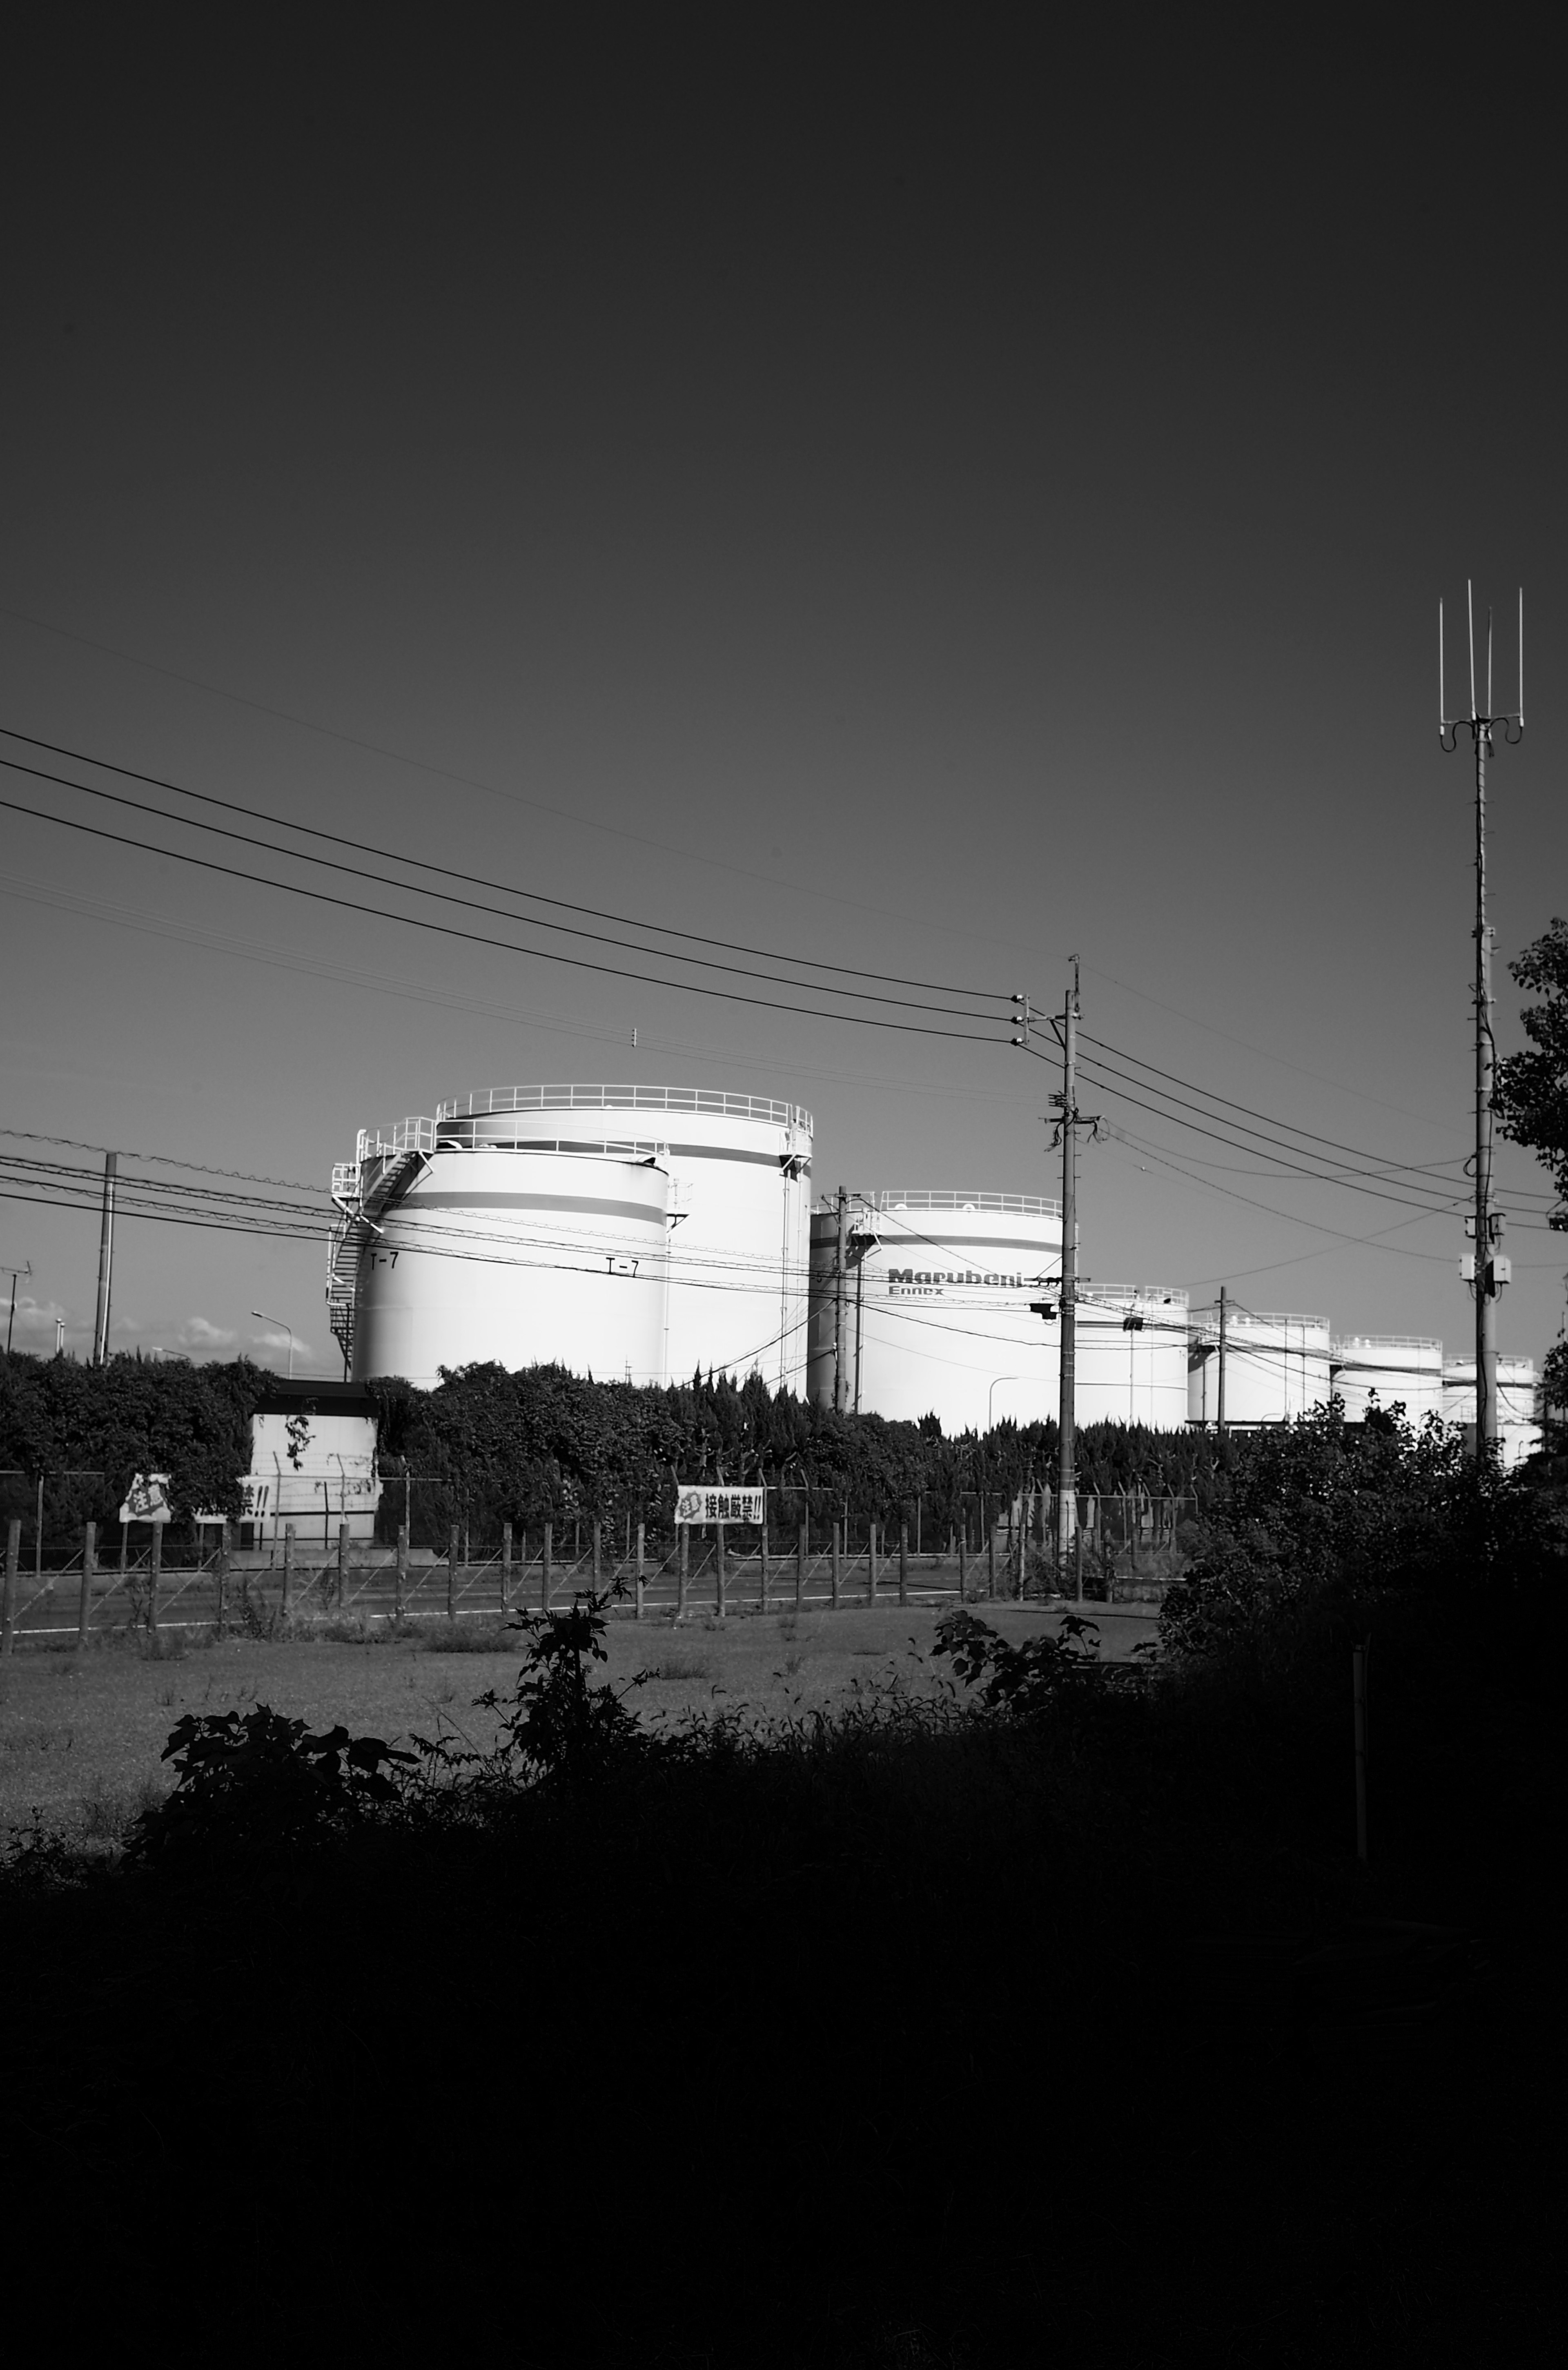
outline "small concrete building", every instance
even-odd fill
[[[349,1523],[351,1541],[360,1546],[372,1541],[382,1486],[377,1474],[377,1424],[374,1403],[359,1384],[274,1376],[252,1420],[251,1469],[244,1478],[245,1508],[237,1537],[240,1548],[271,1548],[293,1523],[300,1548],[335,1547],[340,1523]]]

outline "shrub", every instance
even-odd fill
[[[235,1848],[279,1850],[295,1847],[398,1801],[398,1768],[418,1759],[373,1737],[352,1738],[340,1725],[319,1736],[308,1733],[304,1723],[259,1705],[246,1714],[188,1715],[174,1726],[162,1757],[173,1764],[178,1782],[172,1793],[139,1819],[129,1857],[144,1861],[203,1859]]]
[[[611,1593],[578,1598],[568,1610],[520,1616],[511,1630],[528,1641],[515,1687],[508,1697],[490,1689],[475,1699],[475,1708],[499,1713],[499,1739],[488,1754],[454,1746],[445,1740],[415,1739],[432,1771],[467,1778],[482,1791],[555,1780],[575,1785],[598,1779],[613,1766],[650,1749],[649,1739],[627,1708],[624,1695],[644,1680],[640,1673],[621,1691],[593,1684],[589,1665],[608,1661],[603,1640]]]
[[[1375,1606],[1396,1596],[1523,1584],[1561,1567],[1562,1517],[1522,1481],[1467,1452],[1462,1433],[1432,1419],[1416,1432],[1397,1406],[1364,1425],[1347,1425],[1338,1400],[1253,1442],[1230,1470],[1227,1493],[1207,1520],[1187,1527],[1193,1569],[1168,1587],[1161,1609],[1160,1642],[1177,1657],[1208,1659],[1233,1653],[1286,1661],[1308,1634],[1366,1621]]]

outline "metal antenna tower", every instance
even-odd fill
[[[1447,715],[1444,610],[1439,601],[1440,745],[1448,753],[1458,747],[1459,731],[1469,729],[1473,739],[1475,767],[1475,1108],[1474,1210],[1466,1225],[1474,1241],[1474,1252],[1461,1263],[1461,1271],[1471,1284],[1475,1310],[1476,1454],[1483,1456],[1497,1439],[1496,1302],[1502,1286],[1510,1281],[1510,1261],[1498,1251],[1507,1221],[1493,1205],[1493,1132],[1492,1100],[1495,1051],[1492,1019],[1492,931],[1486,918],[1486,765],[1499,725],[1506,745],[1516,745],[1523,734],[1522,660],[1522,588],[1518,595],[1518,705],[1514,712],[1493,711],[1493,616],[1487,611],[1485,660],[1486,698],[1484,711],[1477,701],[1473,586],[1467,580],[1467,626],[1470,669],[1470,714],[1454,718]]]

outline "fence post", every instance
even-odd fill
[[[872,1517],[869,1523],[868,1542],[868,1604],[874,1605],[877,1601],[878,1575],[877,1562],[878,1553],[878,1524]]]
[[[399,1524],[398,1532],[395,1576],[394,1616],[400,1621],[403,1616],[409,1574],[409,1524]]]
[[[156,1635],[159,1624],[159,1588],[161,1574],[161,1557],[163,1524],[155,1523],[152,1527],[152,1542],[149,1570],[149,1582],[147,1614],[147,1628],[150,1634]]]
[[[796,1562],[795,1591],[795,1609],[799,1614],[802,1605],[808,1551],[808,1524],[803,1521],[799,1524]]]
[[[717,1610],[721,1619],[727,1616],[726,1588],[727,1584],[725,1526],[721,1522],[715,1524],[716,1541],[716,1592]]]
[[[685,1614],[689,1565],[689,1524],[680,1524],[678,1527],[679,1548],[678,1553],[676,1613],[677,1619]]]
[[[512,1564],[513,1559],[513,1525],[509,1520],[502,1524],[501,1586],[501,1609],[503,1616],[509,1611]]]
[[[0,1605],[0,1653],[9,1656],[14,1651],[17,1585],[21,1525],[19,1520],[12,1520],[7,1526],[3,1602]]]
[[[221,1633],[225,1616],[227,1575],[230,1547],[230,1524],[225,1521],[218,1526],[218,1542],[214,1578],[214,1632]]]
[[[541,1607],[546,1616],[549,1614],[552,1579],[553,1524],[548,1521],[543,1527],[541,1563]]]
[[[966,1524],[961,1511],[958,1536],[959,1598],[961,1605],[967,1601]]]
[[[596,1516],[592,1524],[592,1593],[597,1597],[601,1590],[602,1555],[601,1533],[602,1527],[600,1518]]]
[[[90,1522],[85,1524],[82,1581],[78,1619],[78,1648],[86,1645],[90,1627],[92,1582],[96,1571],[96,1524]]]
[[[282,1582],[282,1586],[281,1615],[285,1623],[291,1618],[295,1542],[295,1525],[291,1523],[284,1527]]]
[[[1084,1535],[1082,1527],[1075,1529],[1076,1601],[1081,1606],[1084,1596]],[[1107,1601],[1110,1601],[1108,1589]]]
[[[645,1523],[640,1520],[636,1527],[635,1607],[635,1617],[640,1621],[644,1613],[644,1598]]]
[[[344,1610],[350,1531],[348,1520],[341,1520],[339,1524],[337,1544],[336,1593],[337,1608],[340,1616]]]
[[[899,1546],[899,1605],[905,1607],[908,1603],[907,1584],[908,1538],[908,1522],[905,1520],[900,1523]]]
[[[996,1524],[994,1518],[988,1523],[986,1531],[987,1546],[987,1598],[994,1600],[996,1595]]]
[[[459,1528],[455,1523],[449,1528],[448,1568],[446,1600],[446,1613],[449,1620],[455,1619],[456,1611],[456,1577],[459,1556]]]
[[[1366,1763],[1367,1759],[1367,1669],[1370,1642],[1361,1642],[1353,1646],[1353,1691],[1357,1860],[1364,1866],[1368,1861]]]
[[[831,1578],[831,1593],[830,1601],[832,1609],[837,1609],[839,1603],[840,1584],[841,1549],[840,1526],[838,1518],[835,1517],[833,1523]]]
[[[759,1536],[760,1609],[765,1616],[769,1609],[768,1551],[766,1499],[764,1518]]]

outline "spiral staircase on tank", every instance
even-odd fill
[[[379,1220],[412,1182],[435,1147],[435,1121],[429,1118],[407,1118],[384,1138],[379,1132],[359,1131],[354,1162],[334,1164],[330,1197],[339,1214],[329,1240],[327,1297],[330,1326],[343,1354],[345,1377],[352,1374],[358,1271],[363,1252],[380,1231]]]

